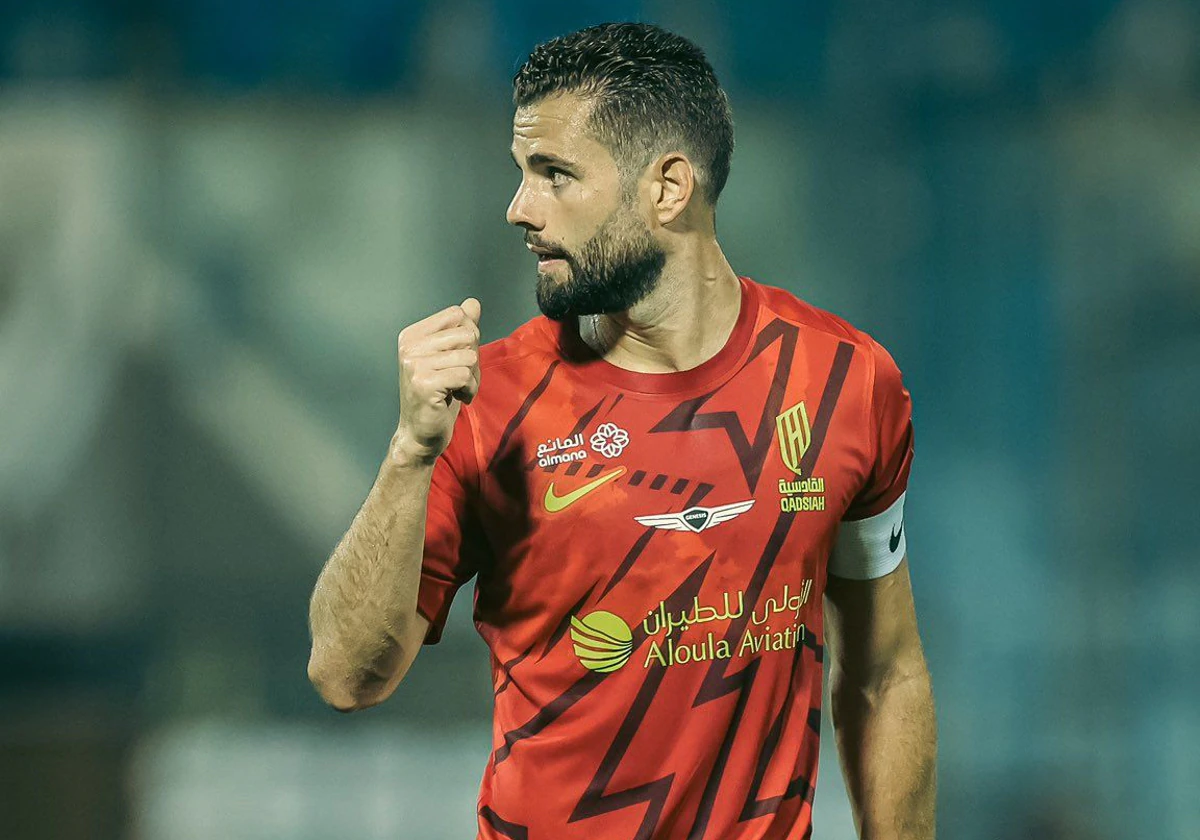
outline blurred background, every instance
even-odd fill
[[[908,503],[912,572],[941,724],[941,837],[1088,840],[1200,837],[1200,9],[1192,0],[808,0],[342,1],[220,0],[6,0],[0,7],[0,838],[226,840],[474,837],[474,805],[489,743],[489,658],[470,621],[470,586],[460,592],[443,643],[424,650],[403,688],[383,707],[345,718],[324,707],[306,681],[307,599],[318,571],[368,490],[396,420],[395,334],[406,324],[472,293],[484,301],[484,338],[497,339],[534,314],[532,261],[503,213],[518,178],[509,158],[511,75],[535,43],[591,23],[622,18],[661,22],[704,46],[734,101],[738,148],[718,216],[722,243],[738,272],[786,288],[871,332],[894,353],[914,394],[918,453]],[[854,837],[831,738],[827,738],[815,818],[820,840]]]

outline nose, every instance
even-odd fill
[[[506,211],[506,219],[510,225],[523,227],[530,230],[538,230],[543,226],[533,213],[533,206],[532,197],[524,179],[517,189]]]

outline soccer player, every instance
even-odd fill
[[[715,207],[729,171],[734,136],[729,103],[702,52],[687,40],[647,24],[595,26],[539,45],[515,77],[512,153],[522,178],[506,214],[537,258],[538,316],[500,341],[478,347],[481,304],[472,297],[407,327],[399,335],[400,420],[372,490],[317,581],[311,604],[311,678],[325,700],[343,712],[379,704],[397,688],[422,645],[438,642],[455,590],[475,577],[474,622],[491,653],[494,695],[493,741],[478,804],[478,837],[538,840],[758,840],[809,837],[817,765],[823,658],[832,655],[832,715],[856,821],[863,838],[928,840],[934,836],[935,728],[930,682],[917,631],[907,562],[903,510],[912,454],[910,400],[894,361],[870,336],[789,293],[735,274],[715,239]]]

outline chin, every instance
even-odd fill
[[[539,276],[548,278],[555,277],[570,277],[570,272],[569,267],[564,263],[559,264],[547,267],[539,264],[536,270]]]
[[[539,269],[537,272],[537,282],[540,287],[548,289],[557,289],[561,288],[569,283],[571,279],[571,275],[569,271],[560,271],[554,270],[546,271]]]

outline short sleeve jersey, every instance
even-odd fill
[[[459,415],[451,443],[434,468],[418,609],[431,623],[425,643],[438,642],[455,591],[474,576],[474,624],[490,649],[494,696],[493,740],[478,803],[478,837],[568,840],[600,838],[758,840],[809,837],[818,759],[823,647],[822,596],[832,563],[843,563],[849,577],[873,577],[895,568],[903,555],[902,504],[912,457],[910,402],[894,361],[882,347],[861,331],[781,290],[741,278],[741,308],[732,334],[719,354],[688,371],[654,375],[623,370],[599,358],[580,340],[576,327],[536,318],[481,351],[481,392]],[[868,522],[880,536],[864,536],[841,552],[839,533]]]

